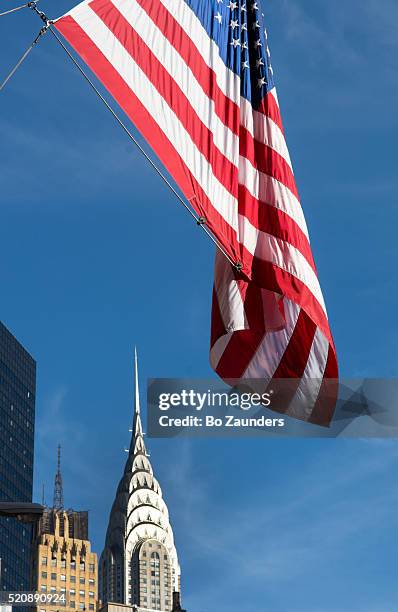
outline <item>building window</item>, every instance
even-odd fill
[[[51,573],[51,580],[56,580],[56,576],[57,577],[56,573]]]
[[[61,581],[66,581],[66,575],[62,574],[61,575]]]
[[[90,603],[89,605],[89,609],[92,610],[94,610],[94,604]]]
[[[41,572],[41,577],[44,579],[48,578],[47,577],[47,572]]]
[[[83,603],[79,603],[79,609],[84,610],[85,608],[85,604]]]
[[[92,598],[94,597],[94,592],[90,591],[89,592],[89,597]]]
[[[79,593],[79,595],[83,597],[85,596],[85,592],[84,590],[80,590]]]
[[[75,583],[76,581],[76,577],[74,576],[70,576],[70,582]]]
[[[81,576],[80,580],[80,584],[83,584],[84,586],[85,582],[85,578],[82,578]]]
[[[51,565],[52,567],[56,567],[57,565],[57,560],[53,558],[51,560]]]
[[[75,601],[70,601],[70,608],[75,608]]]
[[[95,564],[89,564],[89,569],[90,573],[94,573],[95,571]]]
[[[86,563],[82,562],[80,564],[80,571],[83,571],[84,573],[85,569],[85,564]]]
[[[45,585],[41,585],[41,590],[42,592],[46,592],[47,590],[47,586]]]
[[[95,582],[95,580],[91,578],[89,580],[89,584],[94,584]]]
[[[75,593],[75,589],[70,589],[70,591],[69,591],[71,595],[74,595]]]
[[[42,557],[41,560],[41,565],[46,566],[47,566],[47,559],[46,557]]]

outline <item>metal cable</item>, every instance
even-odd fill
[[[25,60],[34,47],[38,42],[42,35],[47,31],[48,27],[43,27],[40,31],[38,35],[32,43],[27,49],[14,67],[5,79],[0,86],[0,91],[2,91],[8,82],[16,72]]]
[[[198,217],[195,213],[176,190],[164,174],[147,153],[130,131],[122,120],[110,105],[87,74],[67,48],[56,32],[52,27],[53,21],[49,20],[43,12],[37,9],[37,1],[34,0],[27,5],[33,10],[45,24],[44,29],[45,31],[49,30],[58,43],[101,101],[112,115],[116,121],[151,166],[173,194],[212,241],[229,262],[233,266],[238,270],[242,270],[242,265],[238,262],[234,262],[217,239],[205,225],[206,221],[205,217]],[[195,196],[189,199],[194,199]]]
[[[3,16],[13,13],[20,10],[24,8],[28,8],[29,7],[29,3],[19,6],[16,7],[12,9],[10,9],[1,13],[0,12],[0,17]]]
[[[58,35],[51,26],[52,22],[48,21],[48,29],[63,49],[70,59],[93,90],[106,107],[123,130],[167,186],[184,207],[208,236],[216,246],[233,266],[239,270],[241,269],[241,264],[233,261],[213,234],[209,231],[205,225],[206,220],[202,217],[198,217],[180,195],[160,169],[146,152],[111,106],[100,92],[93,82],[66,47]],[[43,20],[43,15],[36,11],[41,17]]]

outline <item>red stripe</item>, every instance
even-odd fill
[[[329,426],[333,416],[338,395],[338,368],[336,356],[333,348],[329,344],[329,349],[327,361],[323,379],[319,394],[311,415],[310,421],[316,424],[324,426]]]
[[[263,333],[250,330],[238,331],[233,333],[229,342],[221,357],[215,370],[219,376],[227,382],[236,379],[240,379],[243,375],[254,355],[264,336]]]
[[[90,7],[104,23],[146,75],[169,106],[174,112],[200,152],[204,155],[211,167],[214,175],[219,181],[236,199],[237,197],[238,168],[227,159],[214,144],[213,134],[202,122],[191,105],[188,99],[169,73],[151,51],[144,41],[131,26],[124,17],[109,0],[94,0],[90,3]]]
[[[240,132],[240,155],[248,159],[254,168],[272,177],[278,181],[291,191],[298,200],[299,196],[293,172],[290,166],[282,156],[269,146],[254,139],[248,130],[242,126]]]
[[[208,226],[219,238],[226,247],[227,252],[233,261],[240,261],[240,247],[237,243],[236,233],[230,225],[221,217],[207,197],[203,190],[177,152],[148,111],[127,85],[114,68],[80,26],[69,15],[62,18],[55,23],[56,27],[93,71],[112,95],[124,111],[131,119],[154,150],[199,215],[206,217]]]
[[[162,33],[176,50],[190,69],[198,82],[207,96],[214,101],[216,113],[225,125],[237,135],[239,134],[240,111],[239,106],[223,93],[217,82],[217,76],[213,69],[211,69],[205,61],[191,38],[174,18],[167,10],[161,2],[152,0],[137,0],[138,4],[144,9]]]
[[[254,282],[263,287],[285,296],[300,306],[304,310],[320,329],[324,334],[329,342],[333,345],[333,340],[331,334],[327,317],[322,307],[306,285],[296,277],[270,262],[256,258],[252,258],[252,277]]]
[[[292,245],[300,251],[314,271],[316,272],[316,268],[311,249],[310,244],[306,235],[292,218],[283,211],[267,203],[261,201],[255,198],[244,185],[239,184],[239,213],[247,218],[253,226],[262,231],[272,235]]]
[[[255,110],[267,116],[279,127],[282,132],[284,132],[281,114],[278,104],[271,90],[262,100],[259,107]]]
[[[308,360],[316,331],[316,325],[305,312],[301,309],[297,322],[290,340],[277,369],[274,374],[274,378],[300,378],[303,376]]]
[[[247,282],[238,278],[239,276],[238,272],[234,271],[235,277],[237,277],[237,283],[243,303],[248,325],[251,330],[256,330],[256,332],[265,333],[265,325],[262,293],[262,289],[252,282]]]

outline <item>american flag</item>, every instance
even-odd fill
[[[55,26],[94,72],[140,131],[235,265],[220,254],[216,256],[212,319],[211,364],[223,379],[261,379],[265,381],[288,378],[298,381],[286,410],[291,416],[327,425],[333,416],[333,402],[322,402],[322,389],[327,379],[336,379],[338,374],[336,355],[283,129],[261,2],[246,0],[86,0],[55,22]]]

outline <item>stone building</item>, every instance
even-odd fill
[[[64,510],[63,506],[62,479],[58,461],[58,470],[55,482],[54,507],[45,509],[43,516],[38,525],[33,547],[32,581],[34,590],[43,595],[43,601],[35,608],[41,612],[58,612],[62,609],[66,612],[93,611],[97,609],[98,579],[97,555],[92,551],[88,533],[88,512],[84,511]],[[60,595],[60,599],[45,603],[45,595]]]
[[[152,610],[167,612],[181,610],[180,599],[180,569],[167,507],[163,498],[160,486],[154,475],[145,444],[141,420],[137,360],[135,355],[135,405],[132,436],[128,457],[122,478],[119,484],[110,515],[105,544],[99,563],[99,596],[104,604],[121,604],[135,610]]]

